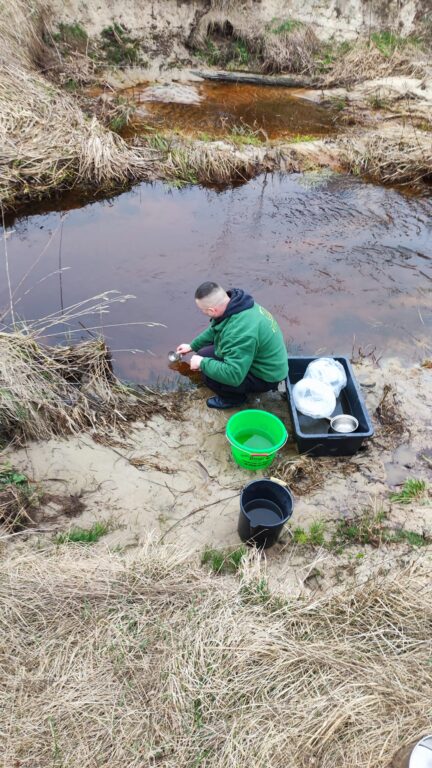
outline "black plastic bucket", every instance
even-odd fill
[[[238,524],[238,532],[242,541],[260,548],[267,548],[275,544],[278,539],[283,526],[292,515],[293,507],[293,498],[288,488],[272,480],[263,479],[251,482],[243,488],[240,497],[240,512]]]

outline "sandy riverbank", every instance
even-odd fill
[[[50,541],[55,534],[75,526],[89,528],[95,521],[107,521],[111,530],[96,546],[122,550],[144,544],[149,534],[166,543],[178,543],[194,557],[200,557],[206,547],[229,549],[240,545],[237,529],[240,489],[255,476],[236,466],[232,459],[224,434],[228,414],[210,411],[205,404],[206,389],[184,395],[184,421],[168,420],[160,415],[133,427],[128,437],[118,437],[111,445],[94,442],[90,434],[29,444],[23,449],[6,454],[5,458],[49,492],[80,499],[76,516],[71,505],[66,516],[62,511],[62,503],[51,501],[37,512],[34,530],[8,540],[15,543],[27,539],[27,545],[36,546],[38,541]],[[311,524],[322,521],[328,538],[339,520],[367,513],[385,512],[387,525],[429,536],[432,532],[432,505],[426,496],[407,505],[389,502],[390,492],[400,489],[407,477],[432,481],[431,431],[432,371],[422,366],[405,369],[395,360],[376,365],[364,359],[355,369],[376,427],[375,437],[355,457],[312,459],[302,467],[292,438],[270,471],[274,476],[283,476],[289,466],[289,483],[295,495],[295,509],[289,528],[310,529]],[[407,542],[376,547],[356,544],[336,553],[325,548],[295,545],[288,531],[279,544],[267,552],[267,567],[271,585],[290,594],[299,594],[312,588],[320,590],[337,587],[343,572],[351,572],[357,553],[363,553],[355,562],[356,578],[363,579],[378,569],[400,568],[417,553]],[[286,401],[278,394],[263,396],[251,406],[267,408],[281,417],[290,429]],[[384,404],[379,408],[385,391]]]

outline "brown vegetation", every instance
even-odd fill
[[[246,153],[233,146],[229,149],[213,144],[179,142],[168,151],[145,140],[126,141],[119,134],[130,119],[133,107],[120,99],[84,98],[77,92],[81,83],[94,80],[97,67],[90,53],[102,52],[98,65],[123,66],[140,62],[140,43],[121,26],[114,23],[104,31],[97,46],[78,25],[60,25],[58,33],[48,32],[43,25],[42,5],[35,1],[30,15],[25,0],[14,0],[4,8],[0,21],[0,36],[2,43],[0,81],[0,200],[4,209],[75,187],[106,192],[118,191],[135,180],[161,178],[176,184],[199,183],[226,183],[244,180],[263,170],[308,167],[308,156],[314,149],[278,152]],[[428,56],[413,38],[412,44],[385,33],[354,45],[339,46],[320,43],[310,26],[291,20],[275,20],[263,29],[247,18],[236,3],[215,0],[189,42],[195,51],[201,50],[208,63],[246,69],[256,66],[264,72],[287,72],[306,73],[318,85],[350,84],[376,76],[398,73],[422,75],[427,71]],[[408,183],[431,179],[430,137],[427,131],[403,132],[397,129],[355,136],[339,143],[346,168],[386,183]]]
[[[385,768],[399,747],[430,731],[431,674],[430,667],[431,608],[428,563],[420,558],[402,573],[377,576],[357,588],[348,583],[338,594],[286,602],[271,596],[259,568],[245,563],[241,583],[230,577],[212,577],[169,548],[148,547],[130,558],[118,554],[85,550],[83,546],[61,544],[53,554],[27,550],[2,559],[1,597],[3,609],[0,616],[4,705],[0,714],[4,764],[66,765],[70,768],[90,768],[97,764],[119,768],[160,765],[166,768],[224,768],[268,765],[305,768],[315,764],[325,768]]]
[[[338,142],[341,149],[341,159],[347,166],[350,171],[360,175],[365,175],[378,182],[390,184],[408,184],[415,186],[425,182],[430,182],[432,178],[432,144],[430,132],[418,129],[413,126],[395,125],[376,130],[351,134],[345,138],[340,138]]]
[[[0,145],[2,152],[0,167],[0,198],[6,206],[17,200],[40,196],[78,185],[87,185],[99,188],[123,185],[128,181],[151,176],[151,154],[146,150],[129,147],[119,136],[104,128],[97,119],[86,116],[72,97],[39,74],[39,65],[45,51],[38,26],[38,8],[29,16],[27,4],[22,0],[13,0],[0,15],[0,37],[2,43],[0,79]]]
[[[0,332],[0,437],[3,442],[12,440],[21,445],[28,440],[48,439],[56,435],[76,434],[85,429],[109,438],[114,427],[121,432],[130,421],[147,418],[159,412],[168,418],[179,415],[173,398],[164,397],[145,389],[135,390],[121,383],[114,375],[111,368],[109,351],[102,339],[96,339],[79,343],[73,346],[46,346],[36,332]]]
[[[317,73],[320,85],[326,88],[338,86],[350,86],[368,80],[396,75],[403,75],[421,78],[426,75],[430,66],[430,57],[420,48],[412,43],[405,43],[401,38],[401,45],[396,45],[387,55],[371,40],[359,40],[354,44],[345,46],[340,55],[335,56],[329,65],[327,72]]]

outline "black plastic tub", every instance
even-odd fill
[[[312,456],[348,456],[356,453],[366,439],[372,437],[374,430],[364,402],[360,388],[356,380],[348,358],[344,357],[333,357],[343,365],[347,375],[347,384],[337,399],[336,407],[333,416],[344,413],[354,416],[359,421],[359,426],[355,432],[340,434],[331,431],[329,421],[325,419],[313,419],[298,412],[294,404],[292,396],[292,389],[295,383],[302,379],[308,364],[317,357],[289,357],[289,371],[287,379],[287,399],[292,422],[293,430],[299,453],[307,453]]]
[[[238,532],[241,539],[249,545],[261,548],[268,548],[275,544],[284,525],[291,516],[293,508],[293,498],[288,488],[270,479],[262,479],[251,482],[243,488],[240,498],[240,512],[238,524]]]

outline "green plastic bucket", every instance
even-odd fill
[[[226,436],[231,446],[233,458],[238,465],[249,470],[258,470],[268,467],[274,459],[277,451],[281,449],[288,439],[288,433],[283,423],[279,418],[268,412],[262,410],[248,409],[234,414],[229,420],[226,427]]]

